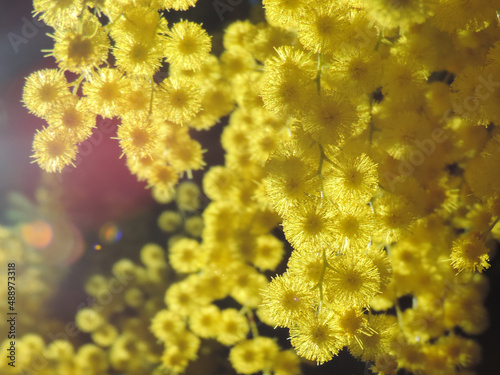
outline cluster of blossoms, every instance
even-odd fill
[[[25,242],[24,237],[18,232],[29,230],[30,224],[25,223],[24,225],[16,228],[0,226],[0,259],[3,264],[13,263],[23,265],[16,270],[17,278],[25,280],[17,286],[16,294],[23,297],[16,299],[16,308],[26,314],[26,318],[19,319],[17,327],[19,332],[38,332],[41,328],[41,333],[45,334],[59,325],[55,319],[50,319],[46,301],[53,297],[57,291],[58,284],[65,271],[57,265],[48,265],[44,255]],[[8,297],[8,290],[3,290],[0,296],[2,300],[0,306],[2,312],[9,312]],[[0,323],[3,332],[9,332],[9,323],[5,320]],[[8,359],[2,355],[0,368],[7,367]],[[47,322],[43,327],[39,327],[39,319]],[[4,344],[8,347],[9,340],[5,340]]]
[[[147,244],[141,249],[140,256],[143,266],[137,265],[127,259],[120,259],[113,264],[111,277],[97,274],[89,278],[85,286],[88,296],[72,321],[64,322],[49,317],[46,310],[51,300],[42,287],[50,291],[50,287],[56,287],[62,276],[45,265],[28,262],[18,255],[7,254],[9,260],[16,259],[16,264],[22,265],[19,278],[24,277],[23,288],[18,290],[19,300],[23,303],[18,306],[19,311],[26,311],[27,316],[20,319],[19,336],[15,339],[18,356],[14,366],[9,365],[10,359],[2,355],[0,366],[1,374],[50,374],[54,375],[87,374],[108,374],[109,370],[132,374],[150,374],[159,360],[161,349],[157,344],[153,335],[148,332],[149,321],[161,307],[162,295],[167,285],[168,272],[165,272],[166,265],[163,248],[154,244]],[[6,339],[1,342],[1,349],[8,353],[12,340]],[[90,336],[91,342],[85,342],[82,336]],[[0,249],[5,250],[2,237]],[[33,310],[32,305],[37,305],[38,310]],[[33,251],[28,245],[27,252]],[[64,269],[58,265],[57,269]]]
[[[276,325],[290,328],[291,342],[299,355],[323,364],[345,347],[357,358],[373,363],[372,371],[390,375],[403,368],[414,373],[438,374],[467,372],[478,360],[478,347],[471,341],[456,336],[456,328],[473,335],[485,330],[489,320],[483,306],[485,280],[471,276],[489,267],[490,237],[498,239],[499,197],[497,168],[500,160],[500,138],[494,124],[498,122],[495,103],[498,96],[500,66],[496,63],[498,28],[495,5],[477,0],[475,11],[467,14],[461,3],[438,2],[434,4],[369,1],[345,1],[308,6],[307,2],[264,1],[269,22],[282,30],[295,31],[294,43],[281,45],[265,63],[261,91],[264,107],[287,123],[291,135],[266,162],[263,184],[269,204],[280,214],[286,238],[293,248],[286,273],[273,279],[264,295],[263,306]],[[400,297],[412,298],[412,307],[403,311]]]
[[[102,1],[94,2],[76,0],[64,2],[35,1],[34,6],[41,19],[54,28],[54,47],[46,52],[48,56],[53,56],[59,69],[45,69],[31,74],[27,79],[22,99],[30,112],[46,120],[48,125],[36,134],[33,144],[34,158],[46,172],[60,172],[65,166],[72,165],[77,153],[78,145],[90,137],[98,117],[120,119],[117,138],[130,170],[154,189],[155,196],[164,197],[171,193],[180,176],[202,168],[204,164],[201,145],[190,137],[188,128],[208,129],[234,108],[230,93],[216,58],[210,55],[211,39],[199,24],[183,20],[169,27],[160,11],[175,9],[186,9],[194,3],[189,1],[123,2]],[[169,72],[161,72],[163,62],[169,63]]]
[[[37,72],[28,78],[23,100],[30,111],[47,120],[49,126],[35,135],[34,156],[43,169],[54,173],[72,162],[77,144],[90,135],[96,116],[121,118],[117,135],[131,171],[154,187],[162,202],[168,201],[180,174],[203,167],[201,146],[190,138],[188,128],[208,129],[223,116],[230,115],[221,137],[226,165],[210,167],[203,177],[203,191],[211,201],[200,215],[182,216],[199,208],[199,193],[194,185],[180,185],[175,194],[181,214],[167,210],[159,217],[159,227],[172,234],[166,257],[161,247],[149,244],[140,252],[147,270],[126,260],[113,267],[137,278],[137,285],[125,292],[124,301],[139,316],[135,331],[146,325],[152,334],[142,337],[124,324],[114,329],[107,320],[112,314],[85,310],[76,315],[80,329],[91,334],[101,363],[87,373],[102,374],[109,368],[129,375],[152,367],[181,373],[206,351],[202,343],[215,341],[229,348],[229,360],[237,373],[300,374],[300,356],[322,365],[345,348],[355,357],[368,363],[373,374],[395,374],[401,370],[425,374],[469,375],[480,360],[480,348],[469,336],[484,332],[489,322],[483,303],[489,286],[481,273],[490,266],[490,253],[500,235],[500,145],[498,100],[500,96],[500,30],[496,13],[500,0],[434,1],[347,0],[314,2],[307,0],[263,0],[267,22],[236,21],[227,27],[223,38],[224,52],[219,56],[210,55],[210,38],[199,25],[185,20],[169,28],[158,10],[188,8],[189,1],[34,1],[41,18],[56,28],[53,54],[61,69]],[[294,353],[260,332],[260,324],[288,328]],[[164,60],[169,63],[169,77],[157,84],[155,79]],[[117,361],[110,335],[120,342],[124,351]],[[286,256],[285,245],[275,228],[280,224],[292,251]],[[269,278],[283,261],[287,262],[286,273]],[[76,73],[77,78],[69,84],[61,71]],[[166,267],[171,267],[178,276],[167,280]],[[125,308],[111,312],[127,317]],[[115,61],[107,61],[110,47]]]

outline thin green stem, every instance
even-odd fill
[[[76,80],[72,82],[73,90],[72,88],[72,93],[75,94],[77,93],[80,86],[84,78],[84,76],[82,73]]]
[[[315,79],[317,87],[318,94],[322,93],[321,92],[321,77],[323,66],[323,61],[324,59],[323,54],[319,53],[318,56],[317,74]]]
[[[153,101],[154,85],[154,80],[152,79],[150,80],[151,84],[151,91],[149,107],[149,115],[153,114],[152,113]]]
[[[250,309],[246,309],[245,313],[247,317],[252,335],[253,338],[255,338],[259,337],[258,329],[256,324],[253,312],[254,311]]]
[[[313,290],[318,288],[319,289],[320,297],[320,307],[318,311],[318,313],[321,309],[321,306],[324,298],[323,289],[323,283],[325,276],[327,267],[328,268],[332,268],[329,264],[326,257],[326,253],[325,249],[323,249],[322,258],[322,262],[323,262],[320,276],[318,282],[312,289]]]
[[[322,200],[325,195],[324,192],[324,177],[322,173],[323,163],[325,159],[324,158],[324,154],[322,146],[318,143],[320,151],[320,155],[319,164],[317,172],[317,176],[319,177],[320,181],[320,192],[321,198]]]
[[[325,154],[323,146],[319,143],[318,144],[320,152],[320,162],[322,166],[322,162],[325,161],[332,165],[332,166],[337,167],[338,167],[336,163],[334,162]]]
[[[404,332],[403,326],[404,326],[402,318],[402,312],[399,306],[397,298],[396,284],[394,284],[394,304],[396,312],[396,315],[399,327],[401,332]],[[387,253],[387,254],[390,258],[391,253],[391,249],[389,244],[386,244],[385,246]]]
[[[373,114],[373,93],[369,100],[370,112],[369,130],[369,134],[368,138],[370,146],[372,145],[373,135],[374,131]]]
[[[319,178],[321,187],[320,186],[321,192],[320,190],[321,198],[322,198],[326,196],[324,192],[324,177],[322,171],[323,165],[325,161],[334,166],[337,167],[336,163],[326,156],[323,147],[320,143],[317,143],[319,148],[319,163],[318,168],[316,174]]]
[[[500,220],[500,216],[493,221],[493,222],[488,228],[486,231],[481,234],[481,238],[485,241],[487,237],[499,221]]]
[[[322,147],[320,144],[318,144],[320,149],[320,157],[319,164],[318,168],[317,173],[318,176],[322,176],[322,170],[324,159],[324,155]]]

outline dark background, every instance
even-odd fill
[[[165,245],[167,238],[157,230],[156,219],[159,213],[168,206],[157,205],[150,197],[150,192],[129,173],[120,154],[117,140],[109,139],[115,134],[108,134],[81,163],[78,168],[63,174],[62,180],[47,179],[61,191],[60,200],[68,214],[68,219],[81,230],[85,241],[84,254],[75,264],[66,266],[71,268],[57,296],[53,313],[62,319],[71,320],[75,312],[75,306],[84,299],[83,281],[89,274],[97,272],[108,273],[111,262],[124,256],[137,258],[137,251],[146,239]],[[31,145],[34,133],[45,125],[43,120],[29,114],[20,102],[25,78],[36,70],[56,67],[53,58],[43,58],[42,49],[50,49],[53,41],[46,34],[53,30],[33,21],[31,0],[5,0],[0,3],[0,224],[10,224],[8,212],[16,205],[9,200],[8,193],[14,191],[23,195],[32,202],[36,202],[35,189],[47,181],[36,164],[31,164]],[[479,375],[496,374],[500,343],[500,309],[499,305],[500,275],[500,265],[497,257],[486,274],[491,282],[491,291],[487,301],[491,322],[489,330],[478,338],[483,350],[483,363],[478,369]],[[261,18],[261,11],[252,8],[251,3],[244,0],[230,12],[225,12],[223,21],[214,9],[212,1],[200,0],[196,8],[182,14],[172,13],[168,15],[169,21],[175,21],[181,17],[202,23],[213,38],[215,54],[220,52],[222,31],[227,24],[238,19],[246,19],[251,12],[254,18]],[[349,358],[347,352],[325,365],[314,369],[314,373],[365,374],[365,365]],[[208,132],[193,135],[203,142],[204,148],[209,150],[205,155],[208,165],[223,164],[223,154],[218,140],[223,122]],[[114,222],[124,233],[120,242],[106,246],[98,253],[92,247],[99,241],[98,230],[105,222]],[[22,39],[22,43],[14,46],[12,41]],[[196,173],[194,178],[200,182],[201,173]],[[26,29],[26,23],[37,26]],[[281,329],[283,337],[287,331]],[[305,373],[312,372],[310,367]]]

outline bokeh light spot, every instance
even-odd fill
[[[36,248],[42,249],[48,246],[52,242],[53,236],[53,229],[51,225],[47,222],[42,220],[35,220],[22,225],[21,228],[21,235],[25,243]]]
[[[104,224],[100,227],[99,233],[99,237],[101,241],[102,242],[108,244],[114,243],[119,241],[122,237],[122,232],[119,228],[118,225],[112,222],[108,222]]]

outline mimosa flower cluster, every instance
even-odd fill
[[[157,196],[168,196],[181,175],[191,176],[191,172],[202,168],[204,164],[202,146],[189,136],[188,126],[198,129],[207,129],[233,109],[233,101],[218,63],[211,54],[211,38],[199,24],[187,21],[179,22],[169,27],[159,11],[186,8],[195,4],[191,1],[93,2],[77,0],[64,2],[34,1],[35,12],[53,29],[54,48],[45,52],[56,60],[59,69],[47,69],[36,72],[28,77],[23,96],[24,103],[30,112],[44,119],[47,125],[36,134],[33,144],[33,157],[46,172],[60,172],[64,167],[73,165],[79,145],[89,137],[96,124],[96,116],[111,118],[116,117],[121,120],[117,138],[131,172],[137,175],[139,180],[146,180]],[[159,72],[163,63],[169,63],[169,73]]]
[[[47,172],[56,172],[73,162],[78,144],[90,135],[97,116],[121,118],[117,136],[131,172],[152,186],[155,197],[163,204],[175,198],[180,212],[164,211],[157,221],[161,229],[172,234],[166,254],[157,244],[141,249],[142,267],[121,259],[112,270],[134,274],[138,281],[122,297],[137,318],[129,317],[125,308],[103,313],[87,310],[76,315],[80,330],[91,333],[97,364],[86,369],[91,375],[114,371],[130,374],[143,371],[187,373],[205,353],[217,354],[217,345],[229,348],[229,361],[237,373],[299,374],[301,358],[323,365],[344,349],[367,364],[373,374],[393,375],[402,370],[417,374],[472,374],[481,357],[479,345],[469,336],[485,332],[489,315],[483,304],[489,287],[482,273],[490,267],[492,251],[500,237],[500,134],[498,130],[500,89],[499,0],[425,1],[349,0],[315,2],[308,0],[264,0],[265,22],[235,21],[224,30],[222,55],[210,55],[210,38],[200,25],[186,20],[167,26],[162,9],[188,9],[192,1],[44,1],[33,4],[43,20],[55,28],[53,55],[60,68],[35,72],[27,80],[23,99],[27,108],[49,124],[35,135],[33,157]],[[200,190],[193,184],[182,184],[174,191],[179,176],[204,167],[202,146],[189,136],[189,129],[208,129],[228,114],[229,119],[220,136],[226,164],[207,168],[203,178],[203,192],[211,201],[200,216]],[[262,335],[260,324],[288,328],[293,351],[279,346],[276,340]],[[157,84],[158,73],[165,62],[169,67],[168,77]],[[134,336],[130,327],[148,327],[151,333]],[[110,324],[114,313],[124,319],[117,328]],[[119,356],[113,349],[115,340],[124,340]],[[276,268],[286,261],[286,272],[276,276]],[[63,71],[70,71],[76,78],[69,84]],[[166,278],[168,267],[178,276]],[[286,243],[278,233],[281,225]]]

